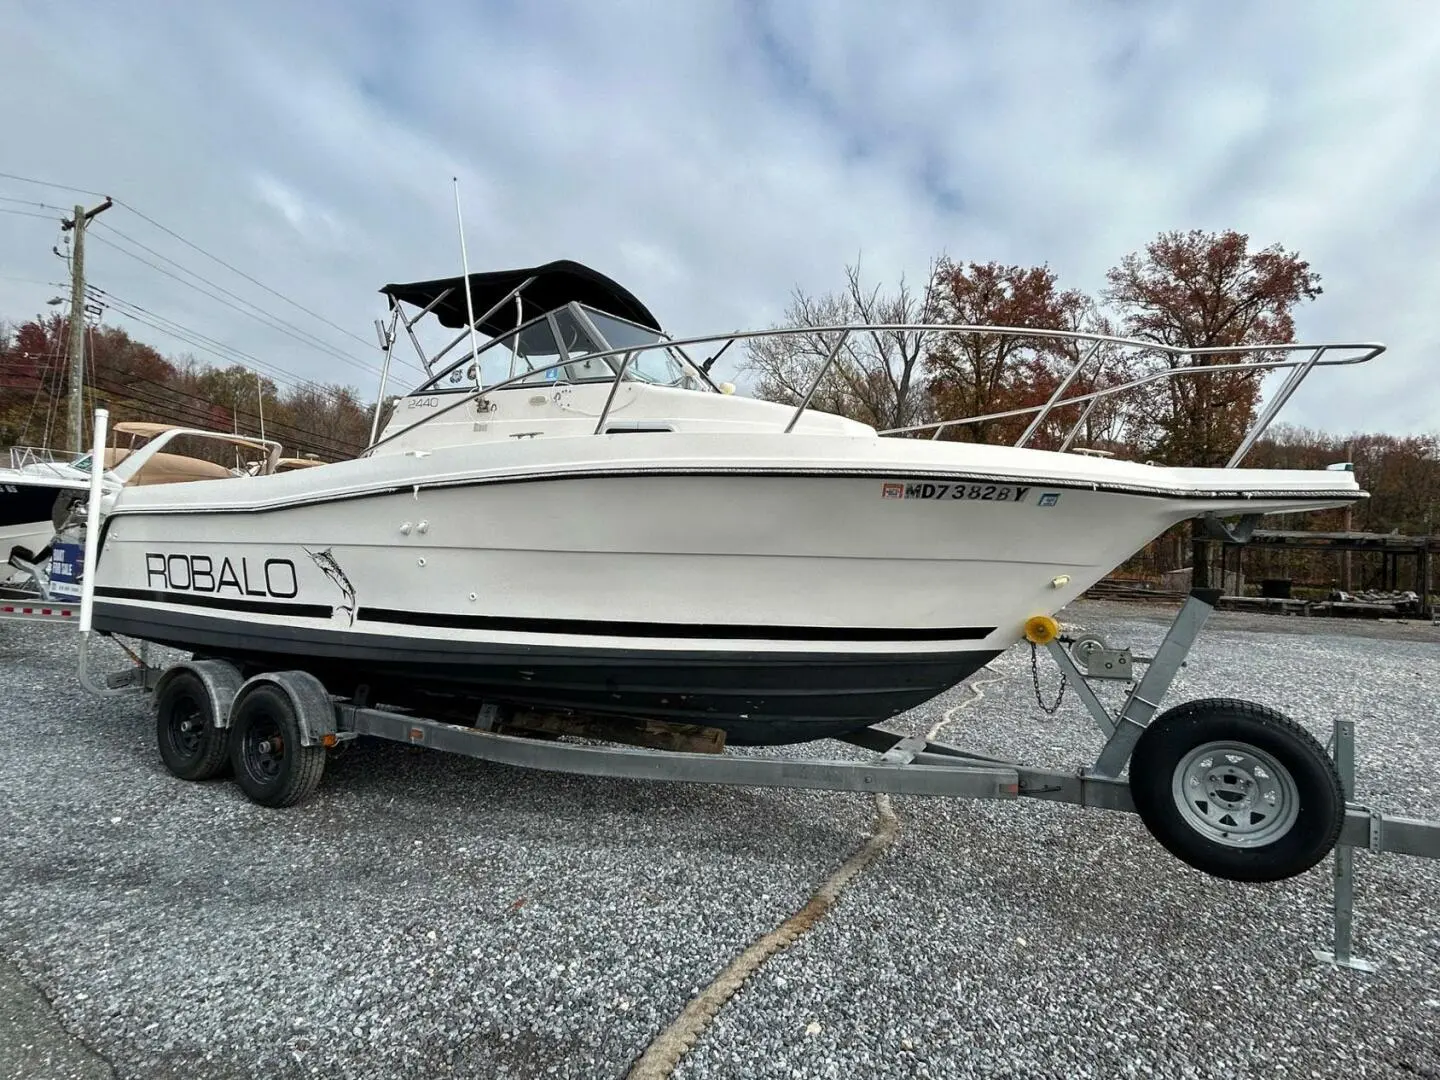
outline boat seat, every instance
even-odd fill
[[[47,545],[38,552],[32,552],[22,545],[15,545],[10,550],[7,561],[9,566],[18,571],[28,579],[43,587],[44,580],[48,575],[47,569],[52,550],[51,545]]]
[[[37,552],[32,552],[24,546],[17,544],[11,548],[9,555],[12,564],[17,557],[28,563],[38,563],[49,559],[53,547],[48,544]]]

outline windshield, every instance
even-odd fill
[[[697,390],[707,390],[706,381],[693,366],[676,353],[674,348],[663,344],[666,339],[658,332],[603,313],[586,306],[584,312],[612,349],[632,347],[645,350],[635,353],[625,376],[631,380]],[[610,358],[617,364],[625,359],[622,355]]]
[[[592,353],[632,347],[636,348],[625,376],[627,380],[703,391],[711,388],[703,375],[657,332],[584,306],[583,313],[605,341],[598,340],[569,308],[561,308],[480,346],[477,359],[467,356],[454,362],[420,389],[460,390],[473,388],[477,381],[488,388],[568,359],[568,363],[520,380],[517,385],[611,381],[627,354],[587,360]]]
[[[518,329],[482,345],[478,353],[479,367],[469,355],[455,362],[426,386],[449,389],[473,388],[478,378],[482,386],[489,387],[512,379],[528,371],[559,363],[568,356],[584,356],[600,350],[600,346],[585,330],[569,311],[563,309],[534,320]],[[605,362],[581,360],[522,379],[520,385],[612,379],[615,373]],[[555,331],[567,352],[562,355]]]

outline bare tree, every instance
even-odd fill
[[[849,417],[883,430],[922,422],[928,415],[928,399],[923,382],[922,362],[935,335],[924,329],[874,329],[852,332],[811,400],[811,407]],[[800,328],[863,324],[874,326],[911,326],[934,322],[937,309],[935,263],[927,274],[925,287],[917,294],[902,276],[894,292],[864,285],[859,264],[847,266],[845,290],[811,297],[796,288],[780,328]],[[756,396],[789,404],[799,404],[821,370],[839,334],[818,332],[750,340],[740,369],[756,378]]]

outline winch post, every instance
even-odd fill
[[[1353,955],[1354,849],[1342,839],[1333,849],[1333,946],[1332,950],[1312,949],[1316,960],[1335,966],[1370,973],[1377,971],[1376,963]],[[1336,719],[1333,728],[1334,758],[1346,802],[1353,800],[1355,787],[1354,720]]]
[[[1065,679],[1072,685],[1103,736],[1108,737],[1112,736],[1115,730],[1115,721],[1088,683],[1062,642],[1057,638],[1046,646],[1053,660]]]
[[[1158,710],[1161,701],[1182,666],[1195,640],[1219,599],[1221,591],[1217,589],[1194,589],[1177,615],[1141,681],[1128,696],[1118,716],[1115,728],[1090,771],[1090,775],[1117,778],[1125,766],[1140,736]]]

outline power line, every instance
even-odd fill
[[[134,215],[187,246],[202,254],[206,258],[223,266],[231,272],[238,275],[277,298],[317,320],[366,346],[373,346],[372,342],[337,323],[333,323],[317,311],[313,311],[274,289],[221,258],[217,255],[213,255],[197,243],[188,240],[174,230],[161,223],[137,207],[123,199],[114,199],[118,206],[123,206]],[[0,177],[7,180],[18,180],[22,183],[35,184],[40,187],[54,187],[65,192],[77,192],[94,196],[104,199],[104,193],[93,192],[85,187],[73,187],[68,184],[58,184],[28,176],[19,176],[13,173],[0,173]]]
[[[364,362],[356,361],[329,343],[290,323],[213,281],[201,275],[107,223],[101,222],[104,228],[149,253],[250,308],[294,332],[288,336],[322,350],[339,359],[358,364]],[[252,314],[252,317],[273,329],[279,328]],[[404,358],[393,358],[401,363],[405,362]],[[370,371],[378,374],[378,369],[371,367]],[[368,345],[374,349],[374,342]]]
[[[152,225],[200,253],[303,312],[361,343],[373,347],[374,343],[367,340],[296,302],[292,299],[266,285],[222,259],[212,254],[165,226],[146,215],[131,204],[117,198],[116,202]]]
[[[64,349],[58,338],[51,344],[47,336],[48,352],[34,354],[11,352],[7,354],[0,353],[0,368],[9,368],[14,374],[31,375],[31,369],[11,358],[18,356],[20,360],[39,360],[38,364],[34,365],[33,372],[36,381],[35,392],[21,435],[22,440],[28,439],[30,426],[33,421],[53,363],[60,359]],[[55,392],[47,395],[46,419],[41,437],[45,445],[49,445],[51,421],[59,393],[58,366]]]
[[[180,410],[188,408],[182,399],[187,399],[207,408],[226,409],[225,405],[211,401],[199,394],[135,372],[104,372],[92,367],[93,379],[92,394],[99,392],[114,398],[130,400],[168,416],[180,417]],[[293,442],[303,442],[337,456],[354,456],[354,450],[331,437],[291,421],[277,420],[270,425],[277,431],[287,431],[296,437]],[[29,373],[12,362],[0,359],[0,372]],[[237,403],[227,407],[259,419],[255,409],[243,408]],[[363,414],[363,410],[356,404],[357,411]],[[194,416],[183,418],[193,422]],[[175,400],[166,400],[166,396],[172,396]]]
[[[193,424],[194,415],[186,416],[178,410],[190,409],[182,400],[167,401],[150,390],[141,391],[136,385],[118,386],[105,386],[97,377],[94,389],[114,399],[132,400],[161,414],[174,417],[190,426],[205,426]],[[287,433],[286,438],[293,444],[304,444],[338,457],[353,457],[355,451],[325,436],[291,422],[273,420],[267,425],[273,434]],[[128,377],[149,384],[180,399],[188,399],[208,408],[232,411],[236,415],[244,413],[247,419],[258,419],[258,411],[252,408],[242,408],[238,402],[229,406],[211,401],[196,393],[168,386],[155,380],[132,374]]]
[[[124,200],[114,199],[115,204],[123,207],[154,227],[274,296],[302,312],[369,348],[374,348],[376,344],[338,324],[267,285],[225,260],[201,247],[143,212],[133,205]],[[67,185],[57,184],[30,177],[0,172],[0,178],[4,178],[37,185],[102,197],[102,193]],[[179,264],[107,225],[112,231],[139,246],[178,267]],[[407,364],[419,372],[420,368],[407,358],[397,356],[392,358],[392,363]],[[352,363],[358,362],[337,352],[338,357]],[[207,280],[192,271],[185,270],[202,281]],[[218,289],[223,288],[208,280],[207,283]],[[369,366],[370,372],[378,374],[378,369]],[[123,251],[118,245],[112,245]],[[19,202],[20,200],[6,200]]]
[[[287,333],[282,327],[266,322],[264,318],[217,295],[110,240],[97,234],[94,238],[112,248],[193,289],[201,294],[229,308],[254,319],[282,333]],[[379,368],[354,359],[328,346],[315,346],[333,357],[367,372],[378,376]],[[298,339],[303,344],[311,345],[313,343]],[[287,334],[293,338],[295,334]]]
[[[0,171],[0,178],[61,190],[105,198],[127,209],[146,222],[199,253],[309,316],[321,322],[369,348],[374,348],[373,343],[265,284],[249,274],[191,241],[124,200],[114,199],[97,191]],[[379,375],[379,368],[354,359],[308,333],[228,291],[175,261],[116,229],[106,226],[111,231],[131,243],[155,255],[188,274],[237,299],[304,337],[296,339],[306,343],[303,338],[309,338],[311,343],[338,359],[371,374]],[[97,236],[103,242],[129,256],[219,302],[226,304],[220,298],[146,260],[117,244]],[[181,332],[148,321],[130,312],[120,310],[121,314],[185,341],[224,360],[231,360],[225,354],[209,348],[197,341],[187,339]],[[299,389],[309,388],[337,400],[360,406],[359,398],[319,384],[303,380],[294,386]],[[54,220],[48,215],[0,208],[1,212],[47,220]],[[192,331],[188,332],[210,342],[219,348],[238,355],[248,355]],[[421,367],[404,357],[393,356],[391,362],[408,366],[419,372]],[[46,208],[50,204],[4,197],[4,201]],[[252,357],[248,358],[257,365],[278,372],[283,376],[290,376],[287,372]],[[252,312],[236,308],[241,314],[246,314],[275,329],[280,329]],[[154,318],[169,323],[183,331],[189,329],[153,313],[148,313]],[[128,305],[143,312],[139,305]],[[112,296],[111,300],[126,303]],[[51,207],[63,213],[63,208]]]
[[[277,422],[302,435],[313,444],[337,454],[352,454],[351,450],[319,432],[291,423]],[[351,409],[363,417],[366,411],[364,403],[354,398],[350,398],[323,387],[309,387],[323,398],[329,397],[334,407]],[[135,374],[133,377],[151,383],[166,392],[186,395],[204,401],[195,395],[162,382]],[[280,382],[280,386],[291,393],[304,393],[308,388]]]
[[[7,202],[14,203],[26,206],[32,206],[64,213],[66,212],[65,208],[46,203],[4,196],[0,196],[0,202]]]
[[[339,401],[359,401],[358,394],[351,395],[346,388],[337,388],[305,379],[295,374],[234,347],[219,341],[174,320],[91,285],[91,290],[99,300],[120,314],[165,333],[230,363],[247,362],[272,374],[276,381],[296,389],[309,389]]]
[[[10,215],[34,218],[53,222],[55,219],[51,214],[36,213],[32,211],[12,209],[7,207],[0,207],[0,213],[10,214]]]
[[[313,390],[322,397],[328,397],[338,403],[348,400],[359,406],[358,399],[346,399],[342,392],[312,384],[299,383],[287,378],[277,376],[266,370],[265,376],[279,386],[291,391]],[[191,339],[183,334],[133,314],[117,308],[120,314],[142,324],[161,331],[232,364],[237,363],[236,359]],[[242,362],[239,366],[249,368]]]
[[[102,198],[105,197],[103,193],[86,189],[41,180],[9,173],[0,172],[0,177],[26,183],[84,194]]]

